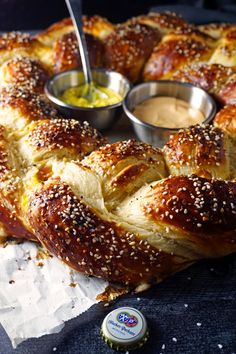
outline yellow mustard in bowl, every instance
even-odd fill
[[[69,104],[76,106],[83,107],[92,107],[90,108],[97,107],[103,107],[111,105],[118,103],[122,101],[122,97],[117,93],[110,89],[106,87],[101,86],[97,86],[95,87],[99,90],[97,91],[105,94],[101,95],[95,91],[94,96],[92,102],[90,102],[85,98],[83,97],[87,86],[86,87],[86,84],[78,86],[77,86],[66,89],[60,96],[59,98],[66,103]]]

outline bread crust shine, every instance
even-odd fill
[[[132,140],[108,144],[101,134],[84,122],[64,119],[45,97],[43,90],[44,83],[53,72],[59,72],[80,65],[73,25],[70,19],[65,19],[34,37],[18,33],[0,35],[0,234],[39,241],[52,253],[71,267],[83,273],[134,287],[155,283],[205,257],[220,257],[236,251],[236,131],[235,118],[236,76],[234,64],[235,26],[197,28],[188,24],[176,15],[168,13],[139,16],[122,24],[114,25],[100,16],[84,17],[83,22],[91,56],[95,58],[94,66],[105,65],[124,74],[132,81],[168,78],[191,82],[213,94],[221,103],[231,103],[218,113],[212,126],[196,126],[180,130],[160,149]],[[228,52],[221,49],[226,45],[230,48]]]

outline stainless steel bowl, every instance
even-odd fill
[[[123,103],[124,110],[126,114],[131,121],[135,132],[137,136],[140,140],[159,147],[163,146],[168,140],[170,135],[178,131],[180,128],[165,128],[152,125],[142,121],[133,114],[135,106],[149,98],[156,96],[161,96],[174,97],[188,102],[192,107],[201,111],[205,117],[204,123],[208,123],[212,120],[216,113],[216,104],[210,95],[203,90],[190,84],[174,81],[165,80],[161,81],[154,81],[143,83],[132,88],[126,96]]]
[[[50,100],[65,117],[89,122],[94,127],[100,130],[104,130],[109,128],[119,119],[123,112],[122,101],[116,104],[102,107],[94,108],[80,107],[68,104],[67,104],[58,98],[63,91],[69,88],[84,84],[84,75],[82,70],[70,70],[56,75],[50,79],[48,81],[45,86],[45,93]],[[130,87],[130,82],[122,75],[116,72],[103,69],[92,70],[93,80],[99,85],[104,86],[116,92],[124,98]]]

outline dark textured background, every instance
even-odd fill
[[[118,0],[114,1],[108,0],[83,0],[83,9],[84,13],[89,15],[98,14],[107,17],[110,21],[115,22],[125,21],[128,18],[140,14],[147,13],[150,7],[157,5],[162,5],[167,6],[175,4],[182,5],[181,13],[185,11],[184,9],[186,6],[193,5],[198,9],[191,12],[195,15],[195,21],[201,22],[201,13],[199,13],[199,9],[204,8],[210,11],[217,10],[221,10],[222,21],[225,21],[225,15],[228,15],[232,20],[233,13],[236,19],[236,0],[151,0]],[[0,0],[0,31],[11,30],[28,30],[44,28],[54,22],[68,15],[64,0]]]
[[[94,306],[80,316],[66,323],[65,328],[58,334],[43,337],[26,341],[14,351],[6,334],[0,324],[0,354],[47,354],[51,353],[62,354],[111,354],[115,352],[108,348],[99,335],[101,323],[108,312],[120,306],[131,306],[141,310],[147,319],[150,330],[150,339],[143,349],[137,350],[131,353],[159,354],[236,354],[236,255],[232,255],[223,259],[211,261],[202,261],[170,278],[146,292],[138,295],[132,294],[122,297],[108,307],[104,307],[103,303]],[[67,14],[62,0],[17,1],[9,0],[0,0],[0,30],[25,29],[42,28]],[[191,22],[202,23],[227,21],[236,23],[236,8],[231,1],[201,1],[193,1],[198,6],[204,4],[211,8],[224,7],[227,11],[222,12],[190,8],[189,6],[168,7],[169,10],[175,10]],[[84,1],[88,13],[92,14],[97,13],[107,16],[112,20],[123,20],[133,15],[146,11],[147,6],[157,2],[146,1],[124,1],[120,0],[112,3],[113,12],[108,5],[108,1]],[[1,5],[7,1],[7,8]],[[218,348],[218,344],[223,345],[222,349]],[[176,344],[171,338],[177,338]],[[164,343],[166,349],[160,349]],[[202,324],[199,328],[197,322]],[[164,3],[159,0],[158,4]],[[188,303],[188,307],[183,306]]]
[[[120,306],[131,306],[140,310],[146,317],[150,331],[150,339],[142,349],[131,352],[137,354],[141,353],[148,354],[236,354],[236,255],[232,255],[223,259],[210,261],[201,261],[188,269],[173,276],[148,291],[138,295],[132,294],[123,297],[105,308],[103,303],[94,306],[77,318],[68,322],[63,330],[58,334],[45,336],[38,339],[30,339],[13,351],[9,340],[0,326],[0,354],[47,354],[51,353],[62,354],[111,354],[115,352],[107,347],[103,342],[99,334],[102,321],[108,312]],[[172,337],[177,338],[177,342],[173,342]],[[219,349],[218,344],[222,344],[223,348]],[[165,350],[160,349],[165,343]],[[197,323],[201,323],[201,327],[197,327]],[[53,348],[58,348],[54,353]],[[183,306],[188,303],[188,307]]]

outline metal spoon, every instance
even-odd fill
[[[91,69],[89,61],[88,51],[84,33],[82,25],[82,0],[65,0],[69,12],[75,29],[75,33],[78,41],[79,46],[79,50],[81,58],[82,66],[84,74],[85,82],[86,83],[84,93],[83,91],[82,97],[86,99],[87,101],[91,103],[98,97],[103,98],[107,98],[107,95],[96,87],[92,77]]]

